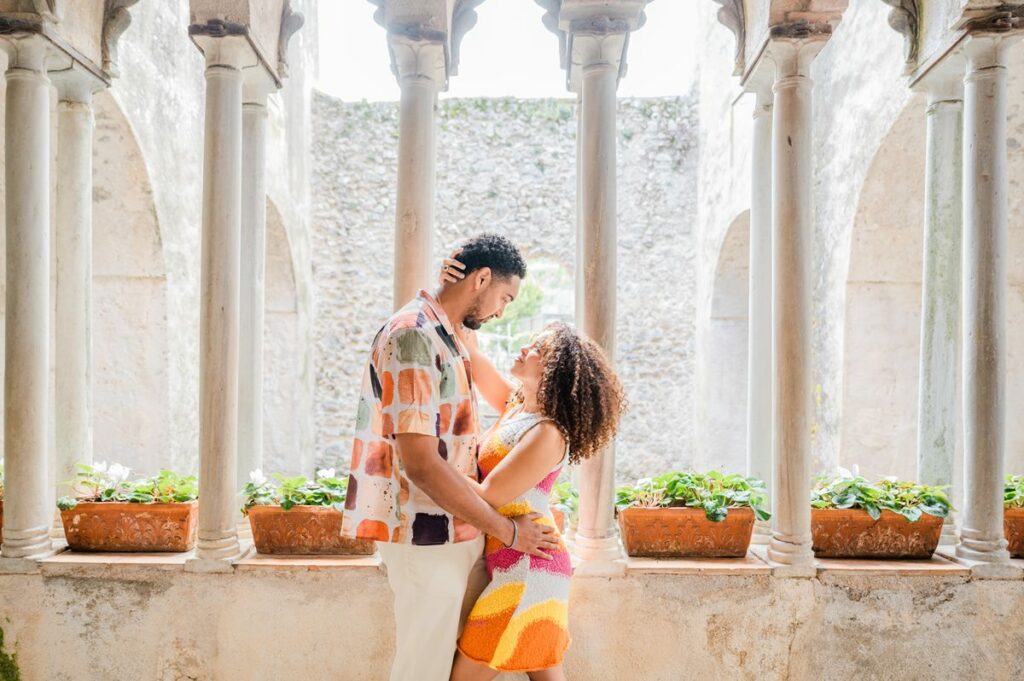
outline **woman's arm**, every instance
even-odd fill
[[[529,430],[512,450],[486,477],[482,483],[473,483],[473,488],[487,503],[496,508],[500,508],[521,496],[540,482],[558,465],[565,453],[566,443],[556,426],[547,420]]]
[[[504,376],[485,355],[480,352],[476,339],[476,334],[472,330],[461,328],[458,333],[469,351],[474,383],[485,400],[498,412],[503,412],[514,389],[514,384]]]

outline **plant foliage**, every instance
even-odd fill
[[[866,510],[873,519],[878,520],[883,509],[898,513],[911,522],[919,520],[924,513],[944,519],[950,512],[952,507],[943,487],[928,486],[887,477],[874,484],[858,474],[843,470],[838,478],[821,479],[812,493],[811,506],[817,509],[846,509],[857,508]]]
[[[1004,505],[1006,509],[1017,508],[1024,508],[1024,475],[1006,475],[1004,493]],[[2,485],[2,476],[0,476],[0,485]],[[3,470],[0,470],[1,475]]]
[[[303,476],[287,477],[276,472],[268,480],[260,470],[250,472],[250,480],[242,491],[244,498],[243,514],[252,506],[267,505],[279,505],[286,511],[296,506],[331,506],[342,512],[346,498],[348,479],[346,475],[338,476],[334,469],[322,469],[317,471],[315,479],[311,481]]]
[[[156,475],[129,480],[130,469],[116,463],[109,466],[104,462],[94,464],[77,464],[76,478],[68,483],[72,485],[73,495],[59,498],[57,504],[62,511],[72,509],[80,502],[176,503],[190,502],[198,498],[197,480],[195,476],[187,476],[163,469]]]
[[[571,481],[567,480],[556,482],[552,489],[551,500],[551,505],[565,514],[566,518],[574,518],[578,508],[578,502],[579,494],[578,490],[573,487]]]
[[[772,516],[766,509],[767,496],[764,481],[735,474],[725,474],[715,470],[706,473],[684,472],[672,472],[641,480],[634,486],[625,486],[617,488],[617,507],[684,507],[703,508],[708,519],[716,522],[726,519],[729,508],[748,507],[752,509],[759,520],[767,520]]]

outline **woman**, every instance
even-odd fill
[[[510,383],[479,351],[472,331],[460,331],[470,352],[475,386],[483,397],[503,414],[482,439],[479,460],[481,483],[474,483],[481,497],[509,518],[533,512],[544,514],[537,522],[554,525],[548,502],[551,489],[566,463],[577,463],[596,454],[612,440],[625,404],[622,387],[600,348],[562,322],[549,325],[532,343],[521,349],[510,372],[518,384]],[[473,607],[461,637],[451,677],[452,681],[488,681],[503,671],[527,672],[534,681],[564,681],[562,662],[569,641],[567,608],[571,570],[570,557],[563,542],[550,561],[531,557],[504,546],[499,540],[488,536],[485,551],[490,582]],[[457,267],[458,262],[448,261],[446,267]]]

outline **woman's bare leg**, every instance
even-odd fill
[[[540,671],[531,672],[527,675],[531,681],[566,681],[566,679],[562,665],[560,665]]]
[[[483,664],[470,659],[460,652],[457,652],[450,679],[450,681],[492,681],[499,673]]]

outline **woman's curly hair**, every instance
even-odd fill
[[[547,326],[544,331],[545,336],[540,347],[543,365],[543,372],[538,391],[538,400],[542,414],[552,420],[568,443],[570,463],[576,464],[600,452],[613,438],[626,407],[624,390],[603,351],[594,341],[578,333],[568,324],[556,322]]]

